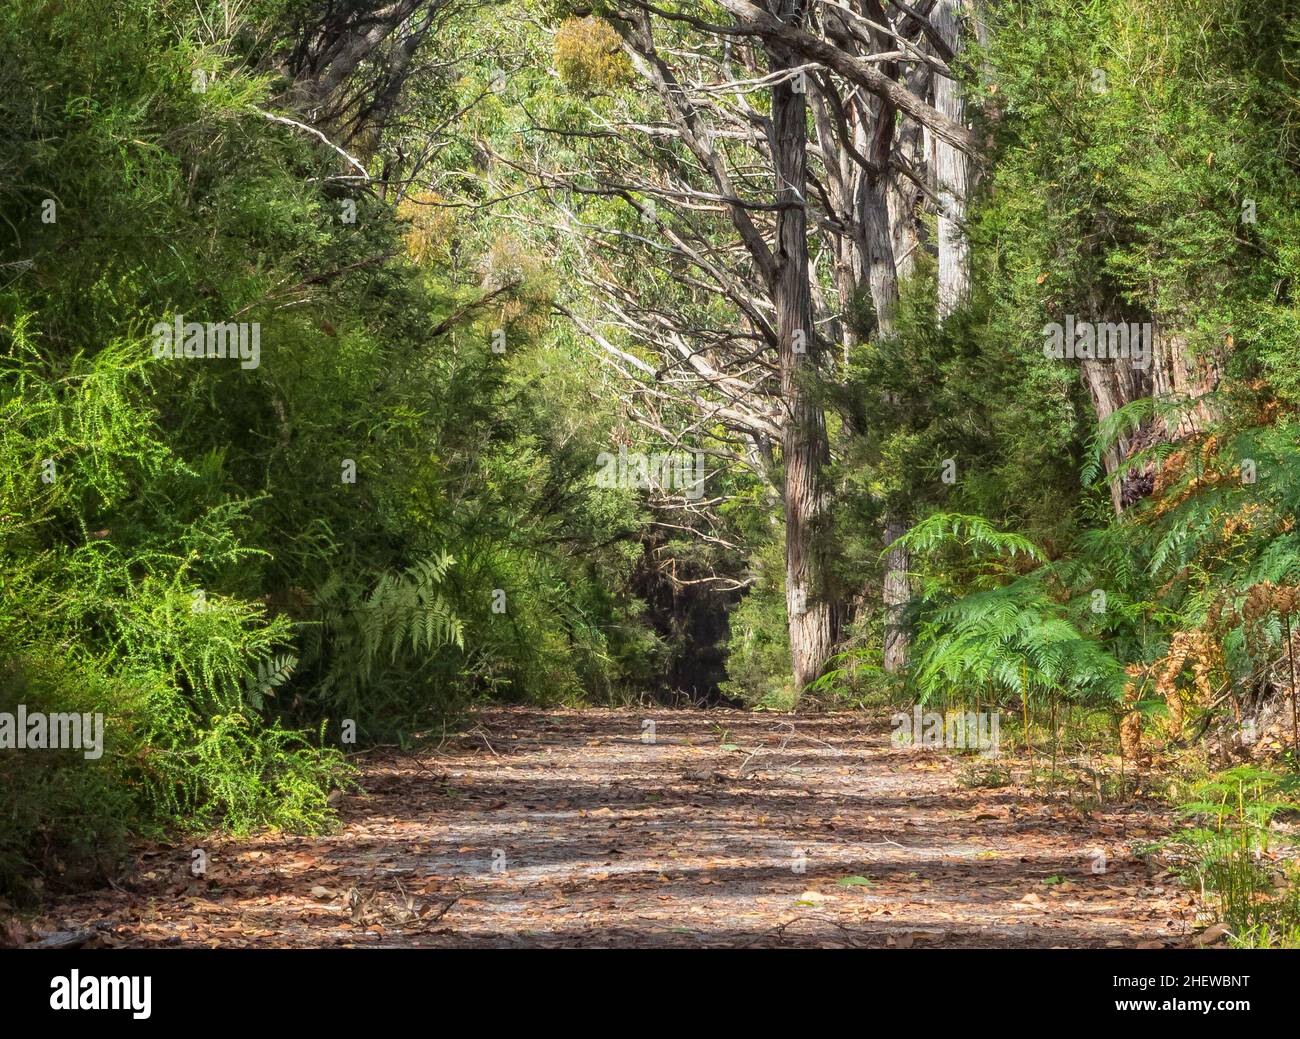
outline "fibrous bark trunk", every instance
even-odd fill
[[[1121,361],[1085,359],[1080,362],[1082,377],[1092,399],[1098,423],[1103,422],[1126,404],[1150,394],[1151,381],[1149,373]],[[1119,436],[1103,451],[1103,463],[1110,480],[1112,503],[1117,516],[1127,504],[1145,495],[1142,486],[1149,491],[1149,482],[1145,478],[1147,474],[1136,474],[1130,479],[1123,473],[1130,455],[1142,446],[1147,437],[1143,428]]]
[[[786,595],[794,680],[798,692],[820,676],[833,649],[835,611],[825,589],[825,524],[828,507],[821,471],[830,459],[823,413],[810,384],[814,373],[817,343],[812,325],[806,214],[807,134],[805,95],[785,80],[773,89],[773,142],[777,200],[774,300],[778,317],[781,390],[787,413],[782,436],[786,541]],[[767,46],[772,72],[797,66],[792,55],[779,45]],[[802,5],[794,0],[777,0],[776,14],[793,25],[802,19]]]
[[[1128,403],[1152,396],[1171,402],[1188,402],[1164,418],[1146,420],[1133,429],[1122,432],[1104,450],[1102,459],[1109,482],[1113,506],[1116,516],[1151,493],[1155,483],[1155,463],[1151,460],[1134,466],[1132,456],[1158,442],[1182,440],[1201,433],[1217,418],[1214,408],[1202,398],[1217,386],[1221,373],[1218,357],[1192,357],[1185,335],[1153,330],[1149,368],[1139,368],[1122,359],[1081,359],[1081,375],[1090,395],[1099,425]],[[1190,319],[1180,316],[1179,324]]]

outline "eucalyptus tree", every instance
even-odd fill
[[[662,320],[703,385],[700,393],[723,389],[727,407],[756,399],[768,407],[776,389],[787,538],[787,599],[796,679],[800,685],[815,677],[835,639],[843,595],[824,580],[829,507],[821,473],[829,454],[824,411],[814,385],[836,377],[836,353],[848,354],[862,334],[891,335],[901,268],[906,273],[918,242],[917,203],[930,199],[950,230],[939,237],[941,316],[953,308],[969,287],[969,250],[961,223],[969,177],[952,176],[937,186],[918,145],[922,136],[945,151],[943,168],[968,172],[977,141],[965,124],[961,104],[945,101],[957,93],[949,35],[925,16],[934,4],[885,6],[877,2],[756,5],[742,0],[723,0],[713,9],[669,10],[637,2],[606,9],[641,83],[658,103],[662,122],[607,127],[615,135],[641,134],[656,144],[649,159],[673,154],[662,146],[671,141],[685,147],[657,186],[641,185],[639,195],[658,196],[658,214],[708,206],[728,219],[732,254],[744,257],[741,273],[718,269],[724,256],[706,240],[689,250],[715,268],[705,280],[720,282],[733,302],[744,349],[730,353],[693,350],[699,336],[668,318]],[[888,667],[901,666],[906,644],[897,616],[908,595],[904,548],[889,553],[884,584]],[[763,355],[775,355],[776,364],[767,381],[728,382],[734,358],[751,373]],[[851,432],[870,423],[871,400],[851,403],[840,417]],[[902,533],[901,516],[892,516],[884,529],[887,543]],[[695,179],[680,176],[684,156],[689,156]],[[870,298],[870,319],[862,321],[858,301]],[[670,47],[655,48],[655,31],[673,41]],[[666,229],[666,217],[657,216],[653,228]]]
[[[603,21],[576,7],[594,41],[598,24],[609,26],[605,47],[617,47],[627,59],[628,79],[602,91],[582,122],[546,128],[564,137],[573,166],[561,166],[545,147],[517,163],[556,197],[556,222],[586,261],[578,267],[583,298],[567,310],[643,404],[670,400],[694,410],[694,426],[721,427],[742,446],[738,457],[770,480],[781,498],[785,524],[786,594],[795,682],[801,688],[818,676],[834,647],[847,596],[828,579],[833,510],[823,471],[832,454],[823,388],[862,336],[890,335],[900,269],[906,273],[921,241],[917,206],[940,202],[921,147],[922,135],[964,156],[976,152],[976,138],[962,122],[930,103],[931,83],[954,74],[940,54],[953,54],[926,14],[933,4],[884,6],[876,0],[806,4],[774,0],[763,6],[739,0],[668,8],[633,0],[602,5]],[[906,597],[905,554],[893,553],[886,583],[892,614]],[[863,399],[836,416],[851,432],[869,424],[873,402]],[[621,201],[631,219],[620,222],[608,204],[593,224],[591,197]],[[902,631],[894,628],[890,660],[901,660]],[[895,520],[886,538],[902,532]]]

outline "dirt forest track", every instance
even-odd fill
[[[478,714],[471,729],[433,749],[409,753],[386,749],[361,756],[361,789],[340,799],[341,826],[327,837],[260,836],[144,848],[112,888],[54,903],[37,925],[40,933],[88,934],[88,946],[653,947],[1150,947],[1184,944],[1192,931],[1192,905],[1177,883],[1131,853],[1162,833],[1163,821],[1147,803],[1088,809],[1011,787],[969,787],[958,782],[964,759],[951,754],[892,746],[884,719],[860,714],[787,715],[642,709],[632,710],[487,709]],[[195,846],[208,857],[204,876],[190,872]]]

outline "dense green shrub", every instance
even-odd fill
[[[70,751],[0,750],[0,886],[28,892],[107,869],[125,837],[173,826],[315,830],[330,825],[329,790],[348,778],[342,722],[351,721],[359,744],[430,728],[478,696],[554,699],[621,685],[646,647],[636,602],[618,586],[636,556],[636,502],[592,487],[593,463],[607,416],[574,393],[546,317],[546,285],[526,256],[482,235],[472,222],[442,226],[431,250],[411,249],[415,218],[383,201],[375,188],[332,179],[338,156],[309,133],[265,118],[283,84],[273,59],[293,26],[294,4],[247,6],[216,40],[202,4],[90,2],[7,5],[0,12],[0,199],[7,229],[0,258],[0,710],[102,712],[108,746],[93,763]],[[189,321],[255,321],[261,329],[259,363],[155,357],[153,328],[182,314]],[[452,259],[440,235],[465,240],[502,284],[491,307],[479,305],[481,270]],[[507,357],[489,349],[495,327],[509,332]],[[357,205],[354,224],[340,218],[345,201]]]

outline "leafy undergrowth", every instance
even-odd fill
[[[1192,784],[1189,797],[1178,810],[1192,824],[1178,831],[1163,844],[1162,851],[1176,866],[1183,879],[1198,890],[1207,911],[1213,915],[1217,930],[1230,946],[1246,948],[1300,948],[1300,834],[1295,825],[1300,815],[1300,775],[1283,775],[1252,765],[1239,765]]]
[[[1197,942],[1239,948],[1300,948],[1300,776],[1247,763],[1188,780],[1189,761],[1165,761],[1162,767],[1135,772],[1117,755],[1100,752],[1046,763],[1008,757],[987,759],[974,754],[960,761],[957,784],[971,790],[1021,789],[1091,812],[1138,797],[1167,803],[1184,824],[1162,840],[1136,845],[1135,851],[1166,867],[1169,873],[1197,895],[1199,922],[1208,925]]]

